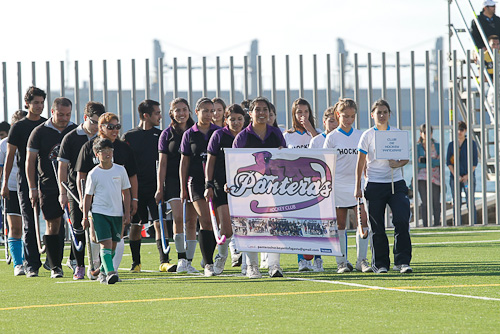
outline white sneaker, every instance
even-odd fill
[[[204,275],[207,277],[215,276],[214,267],[214,265],[212,264],[206,264],[204,270]]]
[[[188,261],[185,259],[179,259],[178,262],[176,272],[179,273],[187,273],[188,271]]]
[[[66,261],[66,266],[72,270],[72,272],[74,272],[77,265],[77,261],[76,260],[72,260],[68,258],[67,263]]]
[[[394,271],[399,271],[401,273],[411,273],[413,272],[412,268],[408,265],[407,264],[403,264],[401,265],[395,265],[393,268]]]
[[[251,279],[255,279],[262,278],[262,276],[257,265],[249,265],[247,268],[246,272],[246,276]]]
[[[241,267],[241,273],[242,275],[246,275],[247,273],[247,266],[246,264],[242,264]]]
[[[337,273],[340,274],[350,272],[352,271],[352,264],[350,269],[347,262],[343,262],[339,264],[338,263],[338,268]]]
[[[187,269],[187,273],[190,274],[199,273],[199,271],[195,269],[192,265],[192,262],[190,261],[188,261]]]
[[[25,275],[24,266],[21,264],[14,266],[14,276],[20,276]]]
[[[51,270],[51,278],[62,278],[63,276],[63,272],[62,268],[56,267],[55,268]]]
[[[308,271],[312,270],[309,266],[307,262],[308,262],[307,260],[303,259],[301,259],[298,263],[298,270],[302,272],[303,271]]]
[[[228,257],[223,257],[218,254],[215,258],[214,265],[214,271],[216,275],[220,275],[223,272],[227,258]]]
[[[97,280],[98,278],[98,273],[97,271],[97,275],[93,275],[92,271],[91,270],[90,265],[87,269],[87,277],[91,280]],[[96,272],[95,270],[94,272]]]
[[[383,274],[388,272],[387,268],[383,267],[379,267],[381,268],[376,268],[375,267],[374,272],[378,274]]]
[[[232,265],[231,263],[232,267],[234,267],[241,266],[242,262],[242,253],[238,252],[231,255]]]
[[[279,277],[283,277],[282,268],[281,270],[280,266],[275,264],[276,265],[271,265],[269,268],[269,276],[272,278]]]
[[[320,258],[316,258],[314,261],[313,267],[313,271],[316,272],[323,272],[325,271],[323,267],[323,260]]]
[[[371,272],[373,272],[373,270],[366,258],[364,259],[356,262],[356,270],[364,273]]]

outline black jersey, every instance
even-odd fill
[[[182,155],[190,156],[190,161],[188,173],[188,176],[192,177],[193,182],[198,183],[205,183],[204,165],[206,161],[208,143],[211,136],[219,127],[213,124],[210,124],[210,128],[206,134],[201,133],[196,124],[184,132],[181,143],[180,150]]]
[[[252,124],[250,124],[237,135],[234,140],[233,145],[234,148],[271,148],[286,147],[286,143],[282,134],[279,129],[269,125],[267,125],[266,134],[265,138],[263,140],[257,135],[253,129]]]
[[[32,131],[39,125],[48,120],[42,117],[39,120],[35,121],[30,120],[26,117],[12,125],[10,130],[8,139],[8,143],[17,147],[17,159],[19,171],[19,174],[23,176],[25,175],[25,169],[26,151],[28,140]]]
[[[56,176],[54,172],[54,163],[56,163],[61,143],[64,136],[72,130],[76,128],[75,124],[70,122],[64,130],[60,131],[54,127],[51,117],[50,119],[39,125],[32,131],[27,144],[27,150],[38,153],[38,162],[37,166],[40,186],[40,191],[45,194],[49,194],[58,193],[58,186]]]
[[[214,178],[220,186],[226,183],[226,176],[225,161],[224,148],[231,148],[235,137],[233,135],[227,126],[214,132],[210,140],[207,148],[207,152],[212,155],[216,156],[216,160],[214,168]]]
[[[167,163],[166,178],[179,179],[179,168],[181,155],[180,152],[180,146],[182,138],[182,134],[177,131],[171,126],[166,129],[162,131],[158,144],[158,152],[162,153],[167,155]]]
[[[68,177],[68,185],[71,190],[77,195],[77,186],[76,182],[77,172],[75,168],[79,153],[84,144],[94,137],[89,137],[83,128],[82,124],[75,129],[74,129],[64,136],[61,145],[59,152],[58,161],[67,162],[69,170]]]
[[[137,174],[137,167],[133,152],[130,146],[118,139],[113,142],[113,162],[120,165],[124,166],[128,174],[129,178]],[[80,151],[76,164],[75,169],[77,172],[88,173],[96,166],[99,164],[99,159],[95,155],[92,148],[95,137],[91,140],[84,144]]]
[[[137,173],[139,188],[138,187],[139,193],[145,193],[154,192],[156,189],[156,166],[158,159],[158,143],[161,132],[162,131],[154,127],[146,131],[139,126],[128,131],[122,136],[122,140],[130,146],[134,154],[135,159],[137,163]]]

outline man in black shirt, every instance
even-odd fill
[[[59,166],[58,170],[59,190],[59,202],[63,208],[69,204],[70,218],[74,227],[76,239],[84,245],[79,252],[73,243],[71,243],[72,250],[75,255],[77,265],[74,271],[73,279],[83,279],[85,271],[84,257],[85,251],[85,240],[84,231],[81,225],[83,215],[77,203],[72,196],[67,193],[67,189],[62,184],[62,182],[68,182],[68,186],[73,195],[79,198],[77,187],[77,172],[75,168],[79,153],[84,144],[95,137],[98,129],[98,120],[101,115],[105,113],[105,108],[103,104],[91,101],[86,104],[84,111],[84,122],[64,136],[61,145],[58,158]],[[92,257],[95,263],[99,263],[99,245],[96,243],[97,255]],[[90,272],[89,278],[93,278]],[[99,265],[93,267],[98,269]]]
[[[46,248],[47,259],[51,270],[51,278],[58,278],[63,277],[61,263],[64,245],[64,241],[59,236],[60,229],[65,227],[61,224],[64,211],[62,209],[58,201],[59,193],[55,166],[62,140],[65,135],[77,126],[70,121],[71,117],[72,105],[70,100],[63,97],[59,97],[54,100],[51,109],[51,118],[36,127],[30,135],[27,146],[26,167],[26,174],[30,192],[30,198],[33,209],[40,201],[40,207],[46,221],[46,231],[43,237]],[[36,181],[36,176],[38,176],[38,184]]]
[[[23,235],[25,259],[26,273],[26,277],[37,277],[39,268],[41,264],[38,248],[35,229],[34,215],[29,196],[29,191],[25,171],[26,148],[29,136],[35,127],[46,121],[41,115],[43,111],[46,93],[37,87],[31,86],[27,91],[24,98],[26,107],[29,110],[27,116],[12,126],[9,133],[7,153],[6,159],[4,167],[2,189],[1,193],[3,197],[9,198],[9,191],[7,186],[9,177],[13,166],[14,156],[17,150],[17,160],[19,169],[17,177],[18,183],[18,195],[21,212],[23,219]]]
[[[485,35],[486,40],[487,38],[492,35],[500,36],[500,17],[495,15],[496,5],[497,2],[493,0],[483,0],[483,9],[478,17],[478,20]],[[481,36],[478,28],[474,19],[471,24],[471,34],[478,49],[486,48]]]
[[[159,214],[154,197],[156,189],[156,167],[158,159],[158,141],[162,131],[155,127],[159,126],[162,117],[159,103],[152,100],[146,100],[141,102],[138,108],[140,120],[139,125],[125,133],[122,138],[131,147],[137,162],[138,174],[138,197],[131,200],[138,202],[138,209],[136,214],[132,219],[131,228],[129,234],[132,257],[132,263],[131,272],[140,272],[141,268],[141,260],[140,256],[142,224],[148,223],[149,215],[154,222],[156,236],[156,242],[160,257],[160,271],[169,272],[176,272],[176,266],[169,263],[168,254],[163,253],[161,234],[159,223]],[[168,245],[168,236],[165,241]]]

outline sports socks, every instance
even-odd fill
[[[97,243],[92,242],[94,241],[90,241],[90,245],[91,249],[94,268],[98,268],[101,266],[100,257],[100,245]]]
[[[43,238],[45,246],[48,263],[51,269],[57,268],[61,268],[61,258],[60,235],[44,235]]]
[[[346,231],[344,230],[338,230],[340,247],[340,251],[342,252],[343,256],[337,256],[336,259],[337,264],[339,264],[347,261],[347,238]]]
[[[231,238],[227,238],[224,244],[218,245],[217,246],[219,255],[222,257],[226,258],[228,257],[229,249],[229,244],[232,238],[230,237]]]
[[[140,250],[141,246],[141,239],[137,240],[130,240],[129,243],[130,248],[132,257],[132,262],[135,264],[140,264],[141,262]]]
[[[179,233],[174,235],[174,241],[175,245],[178,255],[178,259],[186,259],[186,251],[184,241],[185,243],[185,234],[183,233]]]
[[[166,255],[163,251],[162,240],[160,239],[155,241],[157,242],[156,243],[158,251],[159,251],[160,263],[168,263],[169,261],[169,252],[166,253]],[[169,243],[168,239],[165,239],[166,243],[167,248],[169,244]]]
[[[216,244],[215,237],[213,233],[213,231],[207,230],[200,230],[199,236],[199,240],[200,248],[205,264],[213,264],[213,255],[215,248]]]
[[[238,253],[237,249],[236,248],[235,242],[233,238],[231,238],[229,244],[229,249],[231,253],[231,255],[234,255]]]
[[[84,266],[85,264],[84,260],[85,250],[85,243],[86,245],[85,235],[83,230],[79,231],[75,230],[75,237],[77,241],[82,243],[82,247],[80,251],[77,250],[75,245],[74,242],[71,242],[71,248],[77,263],[77,266]],[[71,260],[71,255],[70,258]]]
[[[270,268],[273,265],[280,265],[280,253],[268,253],[268,264]]]
[[[24,257],[23,254],[23,243],[21,239],[17,238],[9,237],[8,239],[9,249],[12,257],[14,266],[15,266],[23,264]]]
[[[187,246],[186,253],[187,259],[188,261],[192,261],[196,250],[197,241],[195,240],[187,240]]]
[[[102,266],[103,266],[106,273],[107,274],[108,274],[113,271],[115,271],[113,263],[112,249],[102,248],[100,251],[100,253],[102,261]]]
[[[119,267],[123,256],[124,250],[125,247],[123,238],[117,243],[115,251],[115,255],[113,258],[113,267],[117,270]]]
[[[246,264],[249,265],[253,265],[257,266],[258,264],[258,253],[256,252],[245,252],[244,255],[246,255]]]
[[[356,235],[357,253],[357,261],[361,261],[367,257],[367,253],[368,247],[369,237],[365,239],[364,240],[360,234],[359,234],[357,229]],[[362,232],[364,232],[368,231],[368,227],[364,227]]]

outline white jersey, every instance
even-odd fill
[[[298,131],[295,131],[291,133],[285,131],[284,133],[283,131],[283,136],[284,138],[288,148],[309,148],[309,144],[311,140],[313,137],[310,133],[306,131],[302,133]]]
[[[339,127],[327,134],[323,148],[333,149],[337,155],[335,171],[335,206],[345,208],[357,205],[357,200],[354,195],[356,170],[358,152],[357,148],[362,132],[359,130],[353,128],[347,133]]]
[[[383,159],[375,159],[375,131],[379,131],[374,126],[363,133],[359,142],[358,147],[359,151],[367,155],[366,160],[367,172],[366,170],[367,182],[387,183],[391,183],[392,179],[395,182],[403,179],[401,168],[392,169],[389,165],[389,160]],[[396,128],[392,129],[388,127],[387,131],[402,131]],[[392,171],[392,178],[391,175],[391,169]]]
[[[325,132],[323,132],[313,138],[311,140],[309,144],[309,148],[323,148],[326,137],[327,136]]]
[[[11,171],[9,176],[8,183],[8,189],[11,191],[17,191],[17,177],[18,171],[17,158],[17,154],[15,154],[13,163]],[[0,166],[3,168],[6,162],[7,150],[8,143],[7,142],[8,138],[4,138],[4,139],[0,141]]]
[[[123,166],[113,163],[113,166],[109,169],[104,169],[98,166],[94,168],[89,172],[86,183],[85,193],[94,196],[92,204],[92,212],[115,217],[123,216],[122,191],[131,187],[127,173]]]

